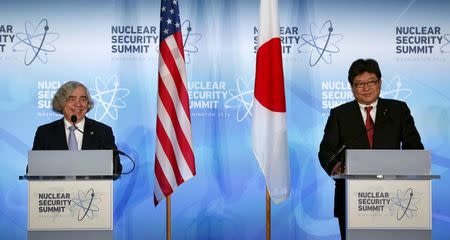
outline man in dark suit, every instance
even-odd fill
[[[395,100],[379,98],[382,83],[380,70],[377,62],[372,59],[357,59],[351,66],[349,70],[348,77],[355,100],[344,104],[332,109],[325,127],[323,138],[320,145],[319,156],[320,163],[329,176],[344,173],[344,150],[339,156],[334,156],[340,147],[345,144],[347,149],[424,149],[420,136],[415,126],[413,118],[408,107],[405,102]],[[345,180],[336,180],[334,204],[334,216],[338,218],[342,240],[345,239],[345,226],[346,222],[345,209]]]
[[[75,81],[69,81],[62,85],[57,91],[52,101],[52,110],[65,116],[61,119],[38,127],[35,136],[32,150],[85,150],[112,149],[116,150],[115,140],[112,129],[107,125],[85,117],[86,113],[93,108],[93,102],[87,89],[83,84]],[[113,171],[116,176],[120,175],[122,169],[118,155],[114,153],[114,169]]]

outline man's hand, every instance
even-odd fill
[[[331,176],[342,174],[344,173],[345,169],[342,162],[340,160],[333,168],[331,172]]]

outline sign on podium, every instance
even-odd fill
[[[29,239],[106,239],[112,239],[113,219],[113,150],[58,151],[51,150],[47,151],[29,151],[28,174],[19,178],[28,180],[29,187],[28,194],[28,235]]]

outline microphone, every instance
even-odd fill
[[[332,155],[328,161],[327,164],[327,169],[328,169],[330,165],[336,158],[347,146],[348,145],[344,144],[342,145],[341,145],[339,149],[333,154]],[[333,166],[336,165],[338,161],[336,163],[331,166],[335,167]],[[331,170],[330,171],[331,173]]]
[[[74,125],[75,124],[77,120],[77,116],[76,115],[72,115],[71,117],[71,121]]]
[[[72,125],[76,128],[75,129],[82,133],[84,136],[84,132],[79,129],[75,124],[77,121],[77,117],[76,115],[72,115],[71,118]]]
[[[371,128],[367,129],[364,129],[360,134],[341,145],[339,149],[333,154],[332,154],[330,158],[327,162],[327,169],[331,171],[329,168],[331,163],[336,162],[332,165],[330,166],[334,167],[337,163],[338,162],[343,160],[335,161],[334,161],[341,153],[344,149],[345,150],[348,145],[354,142],[364,135],[371,131],[375,128],[375,123]],[[390,121],[391,120],[388,109],[383,107],[382,114],[385,118],[381,120],[378,126],[380,126],[385,123],[389,120]]]

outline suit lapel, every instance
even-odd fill
[[[360,135],[359,139],[356,139],[356,144],[361,145],[358,147],[365,148],[370,148],[370,146],[368,138],[364,121],[361,112],[358,102],[354,99],[354,104],[352,104],[352,119],[356,120],[354,127],[355,126],[357,130],[357,136],[355,133],[355,137]]]
[[[377,106],[376,120],[375,124],[375,128],[381,124],[384,124],[382,123],[387,120],[386,119],[385,113],[386,109],[385,102],[384,103],[383,99],[379,98]]]
[[[377,109],[375,123],[373,141],[373,149],[376,149],[379,143],[378,144],[378,139],[380,139],[381,130],[383,123],[384,125],[387,117],[385,115],[385,110],[386,108],[385,103],[382,98],[379,98],[378,101],[377,105]]]
[[[92,126],[90,119],[89,120],[86,116],[85,118],[85,122],[83,138],[82,145],[82,150],[87,150],[90,145],[91,138]]]
[[[60,148],[63,150],[68,150],[67,140],[66,135],[66,131],[64,123],[64,118],[60,120],[56,122],[55,121],[54,130],[55,138],[53,139],[57,142],[51,143],[51,145],[56,146],[60,146],[56,148],[58,149]]]
[[[361,132],[364,131],[365,127],[365,124],[362,117],[361,112],[359,105],[357,101],[354,101],[354,104],[352,106],[352,112],[353,116],[352,117],[353,119],[357,119],[357,121],[356,123]]]

